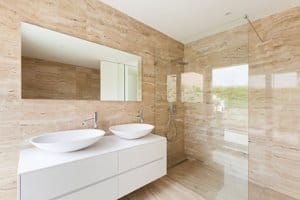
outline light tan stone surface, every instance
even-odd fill
[[[156,133],[164,135],[167,131],[166,125],[168,114],[166,75],[183,72],[183,67],[171,62],[183,57],[184,46],[180,43],[96,0],[41,0],[15,0],[7,1],[1,0],[0,5],[0,193],[0,199],[7,200],[16,199],[16,173],[19,150],[28,147],[27,138],[50,131],[81,128],[81,120],[88,118],[96,111],[100,114],[100,127],[107,130],[110,125],[136,121],[137,110],[144,107],[146,123],[156,124]],[[231,36],[219,34],[217,40],[213,35],[204,40],[187,45],[185,55],[190,64],[185,68],[207,73],[206,84],[211,80],[210,66],[224,66],[235,63],[239,64],[249,59],[249,124],[249,199],[276,200],[300,199],[300,157],[300,89],[300,8],[299,7],[253,22],[264,40],[262,44],[251,29],[232,30]],[[143,76],[143,102],[112,102],[61,100],[21,100],[21,38],[20,25],[22,21],[38,25],[43,27],[142,56]],[[186,139],[185,145],[188,153],[195,155],[208,163],[212,160],[212,151],[219,150],[226,155],[233,155],[244,161],[247,157],[241,148],[235,151],[222,148],[224,143],[218,134],[213,138],[207,128],[212,107],[208,98],[204,96],[205,102],[201,105],[183,105],[178,102],[178,137],[176,141],[168,143],[169,166],[184,158],[183,130],[186,129],[185,135]],[[249,40],[249,50],[245,45],[244,41],[246,33]],[[192,141],[195,132],[205,132],[203,134]],[[208,53],[203,56],[194,53],[200,50]],[[209,89],[205,89],[205,95],[210,95]],[[230,162],[234,165],[240,162]],[[180,97],[179,91],[176,97]]]
[[[166,104],[156,109],[156,85],[160,83],[156,76],[155,59],[163,57],[168,64],[174,59],[182,58],[184,45],[96,0],[63,0],[59,1],[53,0],[14,0],[8,1],[0,0],[0,7],[0,125],[0,200],[7,200],[16,199],[16,175],[19,150],[28,147],[28,139],[33,136],[52,131],[81,128],[81,121],[92,116],[96,110],[99,114],[99,127],[107,131],[110,125],[137,121],[136,115],[140,108],[144,107],[145,119],[146,123],[156,124],[156,117],[160,109],[167,110]],[[31,100],[21,99],[21,33],[20,22],[26,22],[94,42],[141,56],[143,70],[142,85],[143,91],[142,102],[107,102],[79,100]],[[177,145],[168,144],[168,153],[173,155],[176,162],[176,152],[183,154],[183,148],[179,149]],[[160,91],[160,96],[166,96],[166,88]],[[86,125],[92,128],[92,123]],[[178,140],[183,146],[183,140]]]

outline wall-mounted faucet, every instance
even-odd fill
[[[168,111],[170,115],[176,115],[177,111],[176,108],[176,104],[174,103],[169,103],[169,106]]]
[[[143,109],[144,108],[140,109],[137,116],[135,116],[139,118],[139,122],[142,123],[144,123],[144,114]]]
[[[85,125],[86,122],[92,120],[93,120],[93,125],[94,129],[97,129],[98,127],[97,123],[98,119],[98,115],[97,112],[94,112],[94,116],[93,117],[82,121],[82,125]]]

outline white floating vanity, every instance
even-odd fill
[[[18,169],[18,200],[85,200],[115,200],[165,175],[166,173],[166,138],[151,134],[145,137],[135,140],[123,140],[116,136],[105,136],[96,144],[86,149],[80,151],[68,153],[54,153],[43,151],[37,148],[32,148],[21,151]]]

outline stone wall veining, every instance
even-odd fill
[[[0,145],[0,199],[11,200],[16,198],[16,171],[19,150],[28,146],[26,140],[30,137],[44,132],[67,129],[80,128],[80,121],[90,116],[93,111],[101,112],[99,125],[106,130],[111,124],[130,122],[136,120],[135,115],[140,107],[144,106],[146,122],[155,124],[163,130],[164,123],[158,124],[161,118],[166,118],[167,103],[158,104],[165,96],[166,88],[163,76],[159,78],[157,72],[164,70],[163,66],[172,66],[170,60],[183,57],[183,45],[96,0],[60,1],[50,0],[38,1],[13,0],[9,1],[0,1]],[[249,62],[250,66],[249,77],[249,184],[249,199],[276,200],[286,199],[291,200],[300,199],[299,169],[300,163],[299,153],[300,129],[299,69],[300,61],[299,50],[300,42],[300,7],[256,21],[254,25],[262,36],[265,42],[261,43],[251,29],[249,33]],[[134,102],[113,102],[49,100],[21,100],[21,43],[20,24],[23,21],[51,29],[142,56],[143,60],[143,99],[142,103]],[[182,152],[183,144],[178,140],[178,145],[169,144],[169,150]],[[157,59],[166,59],[168,63],[155,64]],[[213,45],[207,47],[216,49]]]
[[[53,0],[13,0],[9,1],[0,1],[0,121],[0,200],[9,200],[16,199],[16,174],[19,150],[28,147],[27,138],[50,131],[81,128],[81,120],[91,117],[92,113],[96,111],[99,113],[99,126],[106,131],[110,125],[137,121],[135,116],[140,108],[144,107],[145,121],[156,125],[156,116],[160,113],[167,111],[167,105],[156,105],[157,86],[160,82],[156,73],[159,66],[155,66],[155,59],[162,58],[168,63],[174,59],[182,58],[184,48],[182,44],[106,5],[97,0],[63,0],[59,1]],[[104,45],[141,56],[143,69],[142,85],[143,91],[142,102],[108,102],[77,100],[31,100],[21,99],[21,33],[20,22],[26,22]],[[168,154],[176,155],[172,151],[183,152],[183,145],[175,145],[168,143]],[[159,91],[159,96],[166,96],[166,88]],[[159,132],[159,127],[156,131],[157,134],[165,134]],[[183,139],[176,142],[183,144]]]

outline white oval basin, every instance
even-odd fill
[[[34,137],[30,139],[30,143],[39,148],[43,150],[49,151],[52,152],[70,152],[79,150],[87,147],[92,145],[98,141],[99,139],[103,137],[105,133],[103,130],[95,129],[84,129],[80,130],[73,130],[56,132],[45,134],[40,136]]]
[[[129,123],[131,124],[126,124],[113,126],[109,128],[110,131],[116,135],[122,138],[127,139],[135,139],[143,137],[150,133],[154,128],[154,126],[149,124],[137,123]]]

